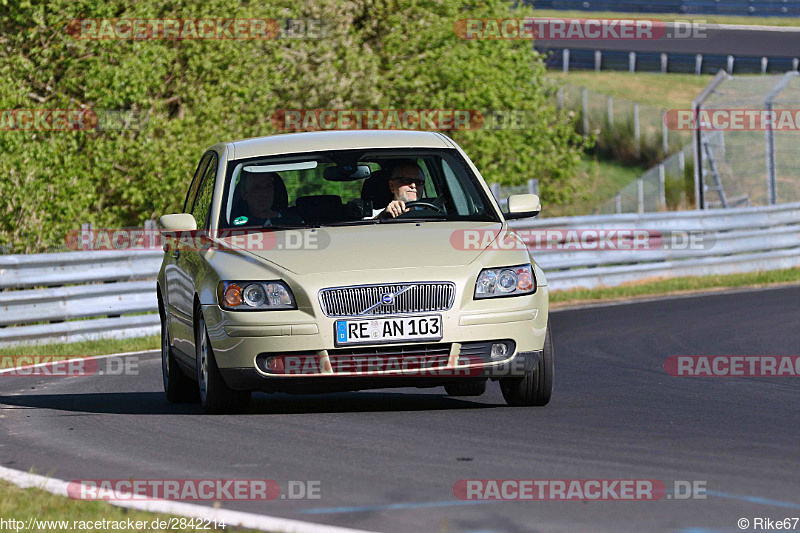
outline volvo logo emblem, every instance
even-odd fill
[[[381,296],[381,302],[386,305],[390,305],[394,303],[394,295],[390,293],[386,293]]]

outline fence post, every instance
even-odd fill
[[[666,53],[661,53],[661,72],[663,73],[667,73],[668,61],[668,54]]]
[[[621,214],[622,213],[622,209],[621,194],[617,194],[614,198],[615,202],[615,209],[617,214]]]
[[[633,105],[634,111],[634,127],[635,147],[635,151],[637,159],[641,157],[641,135],[639,119],[639,105],[636,101]]]
[[[594,53],[594,63],[595,71],[600,71],[601,69],[602,55],[602,51],[598,50],[597,49]]]
[[[534,194],[539,195],[539,180],[534,178],[530,179],[529,179],[527,183],[528,187],[528,193],[530,194]]]
[[[564,88],[560,87],[557,92],[557,105],[559,109],[563,109],[563,96]]]
[[[80,250],[85,251],[92,250],[94,241],[93,234],[93,227],[91,223],[81,223],[81,243]]]
[[[793,58],[792,62],[793,64],[793,71],[798,71],[798,67],[800,66],[800,58]]]
[[[695,69],[695,74],[700,75],[702,70],[703,54],[696,54]]]
[[[637,213],[644,213],[644,181],[641,177],[637,179]]]
[[[635,72],[636,60],[636,52],[631,51],[630,53],[629,51],[629,70],[631,73]]]
[[[662,145],[664,156],[665,158],[669,152],[669,141],[668,137],[667,116],[667,111],[663,110],[662,113]]]
[[[613,106],[613,97],[609,95],[607,98],[607,120],[609,128],[613,128],[614,123]]]
[[[734,56],[732,55],[728,55],[727,58],[727,71],[728,73],[732,73],[734,68]]]
[[[658,167],[659,187],[659,205],[666,210],[665,178],[665,168],[663,163],[659,163]]]
[[[588,108],[587,88],[581,88],[582,109],[583,121],[583,131],[584,135],[588,135],[589,133]]]
[[[681,178],[683,179],[685,172],[685,157],[683,149],[681,149],[678,153],[678,161],[681,174]]]
[[[565,48],[562,52],[562,65],[563,73],[568,73],[569,71],[570,54],[570,50]]]
[[[768,58],[766,57],[762,57],[761,60],[761,74],[766,74],[768,65]]]

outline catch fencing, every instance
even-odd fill
[[[731,76],[723,71],[718,74],[692,104],[696,125],[694,133],[696,195],[700,200],[699,205],[706,208],[735,206],[746,204],[757,206],[800,201],[800,82],[800,73],[793,71],[780,75],[757,77]],[[758,119],[772,114],[773,120]]]
[[[800,203],[771,206],[714,210],[533,219],[512,221],[510,225],[530,240],[531,233],[553,231],[563,239],[551,247],[532,246],[531,253],[547,275],[550,290],[611,286],[659,278],[720,274],[800,267]],[[163,255],[161,250],[109,250],[30,255],[0,255],[0,346],[156,335],[159,331],[155,280]],[[599,231],[639,230],[671,237],[670,246],[642,249],[574,249],[567,246],[570,230],[580,232],[584,230]],[[687,246],[690,241],[699,246]]]

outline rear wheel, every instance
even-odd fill
[[[480,379],[478,380],[466,380],[450,383],[444,385],[445,390],[449,396],[480,396],[486,391],[487,379]]]
[[[550,324],[548,320],[547,329],[542,354],[536,369],[528,373],[524,377],[504,378],[500,379],[501,390],[504,398],[508,405],[515,406],[542,406],[548,403],[552,394],[554,378],[554,349]]]
[[[245,412],[249,406],[251,395],[251,391],[242,391],[231,389],[224,381],[217,365],[212,348],[209,341],[204,319],[201,314],[197,321],[195,329],[198,383],[201,405],[207,414],[220,414]]]
[[[181,403],[196,400],[196,391],[190,378],[179,368],[172,352],[172,348],[169,339],[169,334],[166,316],[162,314],[161,319],[161,343],[162,373],[163,385],[167,400],[171,403]]]

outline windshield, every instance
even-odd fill
[[[253,227],[289,228],[319,226],[385,223],[456,221],[500,221],[478,181],[456,150],[396,150],[376,149],[321,152],[229,161],[220,224],[220,228]],[[402,201],[406,211],[395,211],[393,216],[385,210],[392,201]]]

